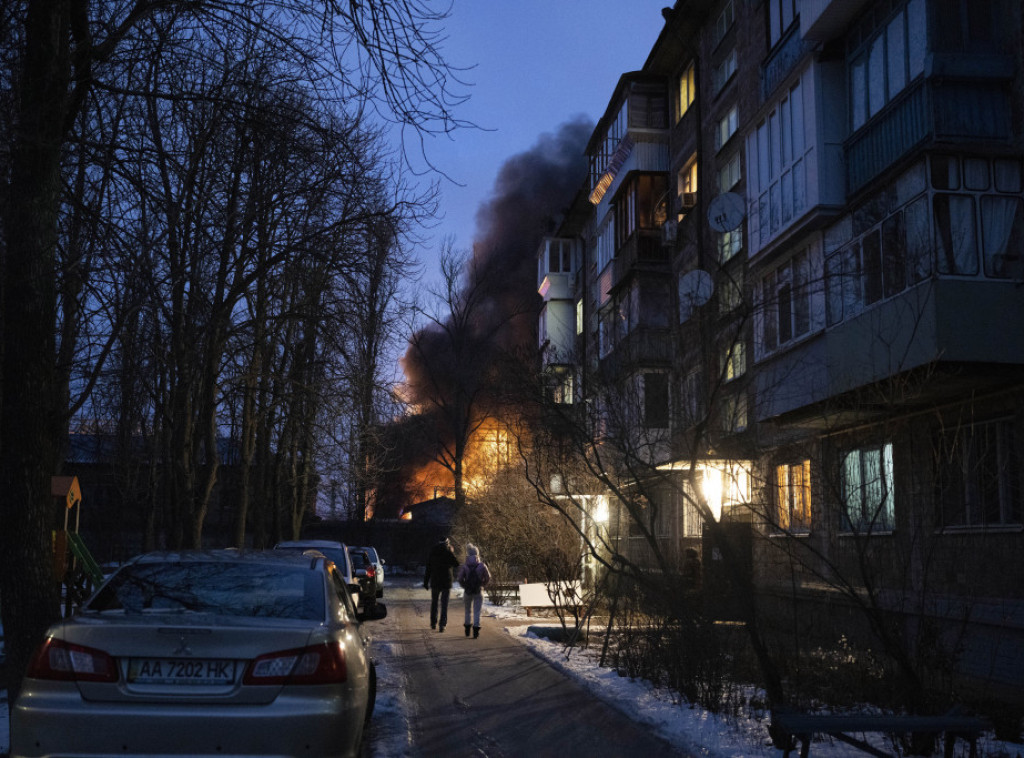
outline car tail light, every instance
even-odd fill
[[[253,660],[249,665],[243,678],[243,683],[249,685],[314,684],[340,683],[347,681],[347,670],[344,650],[340,642],[332,642],[308,647],[280,651],[263,655]]]
[[[367,568],[366,571],[366,576],[371,579],[375,577],[375,570],[372,568]]]
[[[116,682],[119,677],[118,670],[113,657],[101,650],[71,643],[51,637],[40,646],[29,665],[25,676],[38,679],[71,681]]]

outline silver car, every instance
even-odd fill
[[[376,677],[368,640],[343,580],[328,560],[284,551],[258,552],[198,551],[141,555],[114,573],[76,615],[53,626],[32,661],[11,716],[11,756],[185,755],[194,756],[255,755],[356,756],[375,701]],[[377,603],[372,617],[383,618],[387,609]]]
[[[363,546],[352,549],[361,550],[366,552],[375,568],[376,588],[376,597],[379,598],[383,597],[385,580],[384,567],[385,561],[379,555],[375,547]]]
[[[345,544],[336,541],[317,539],[310,539],[306,540],[292,540],[279,542],[274,546],[274,550],[284,550],[298,552],[305,552],[311,550],[318,551],[335,563],[337,569],[351,592],[354,602],[359,609],[360,605],[360,585]]]

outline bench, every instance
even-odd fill
[[[551,583],[528,583],[519,585],[519,599],[528,616],[532,615],[533,610],[544,608],[554,608],[555,604],[552,600],[552,595],[559,599],[561,607],[580,607],[582,595],[579,581],[561,583],[551,591]],[[574,598],[578,602],[571,602]]]
[[[977,758],[977,737],[990,726],[983,719],[961,715],[954,710],[938,716],[894,715],[817,715],[782,709],[776,709],[772,715],[772,724],[801,742],[800,758],[808,758],[813,734],[827,734],[864,752],[882,758],[887,758],[891,755],[850,734],[875,733],[922,733],[934,735],[945,734],[944,758],[952,758],[955,739],[960,738],[970,742],[970,758]],[[787,745],[783,754],[788,757],[793,748]]]

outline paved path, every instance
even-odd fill
[[[462,599],[453,591],[448,628],[443,634],[429,629],[429,594],[422,590],[394,586],[387,589],[388,627],[381,631],[400,660],[406,680],[406,696],[411,706],[410,722],[413,755],[432,757],[517,758],[521,756],[556,756],[560,758],[681,755],[678,750],[601,701],[530,652],[528,648],[503,631],[510,621],[484,617],[480,639],[465,638],[462,622]]]

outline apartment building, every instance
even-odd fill
[[[640,70],[622,75],[587,148],[592,173],[560,229],[538,256],[543,309],[542,354],[563,402],[601,408],[596,433],[620,441],[624,470],[647,479],[649,526],[672,561],[688,546],[702,546],[710,578],[719,554],[707,548],[706,518],[730,525],[762,604],[822,635],[871,633],[871,627],[893,628],[913,655],[929,644],[945,654],[957,676],[1024,700],[1024,400],[1024,140],[1024,47],[1020,3],[1002,0],[681,0],[665,10],[665,28]],[[622,528],[617,545],[642,562],[651,545]]]

